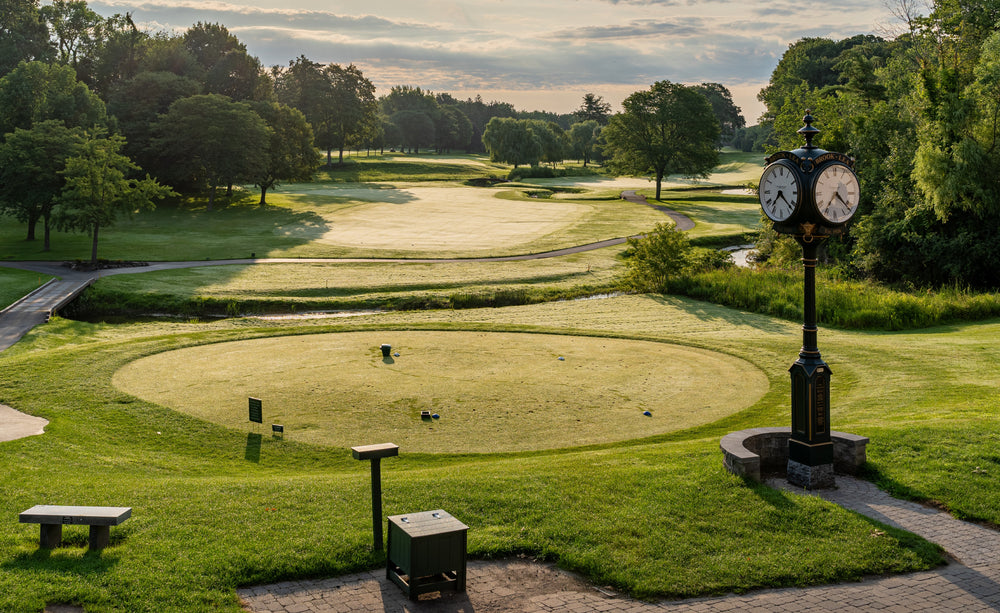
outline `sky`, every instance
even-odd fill
[[[728,87],[750,126],[756,123],[764,107],[755,99],[789,44],[804,37],[824,37],[836,40],[859,34],[892,32],[895,23],[883,0],[841,0],[823,3],[780,0],[251,0],[243,2],[179,0],[98,0],[89,2],[90,8],[105,16],[129,11],[140,28],[180,34],[197,22],[222,23],[266,66],[284,65],[301,55],[319,63],[355,64],[383,95],[396,85],[408,85],[465,99],[474,96],[511,103],[518,109],[568,113],[580,107],[584,93],[599,95],[617,111],[625,97],[660,80],[689,84],[715,81]]]

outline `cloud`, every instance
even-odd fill
[[[679,36],[692,36],[705,33],[704,21],[698,17],[681,20],[640,20],[620,25],[609,25],[589,26],[572,29],[567,29],[554,32],[551,37],[558,39],[578,39],[588,41],[607,39],[626,39],[648,37]]]
[[[543,92],[576,91],[601,93],[597,85],[614,92],[635,91],[663,79],[684,83],[717,82],[746,89],[765,82],[788,44],[805,36],[845,37],[870,31],[878,19],[888,18],[887,10],[873,8],[871,0],[843,0],[834,7],[780,0],[551,0],[541,11],[533,0],[342,0],[328,5],[315,0],[251,0],[260,5],[184,0],[97,0],[89,6],[102,15],[131,12],[136,22],[152,29],[180,33],[197,22],[222,23],[266,65],[283,65],[301,55],[322,63],[357,64],[381,91],[398,84],[416,85],[435,91],[493,91],[537,93],[540,101],[534,108],[545,108]]]

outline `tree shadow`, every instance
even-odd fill
[[[738,326],[750,327],[767,333],[784,334],[789,332],[791,323],[768,316],[740,311],[733,308],[722,306],[685,297],[668,295],[650,295],[651,299],[662,305],[678,308],[701,321],[712,323],[720,323],[730,326]]]

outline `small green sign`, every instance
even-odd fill
[[[249,421],[257,423],[262,423],[262,401],[257,398],[249,397]]]

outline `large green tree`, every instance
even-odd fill
[[[154,130],[160,115],[167,113],[171,104],[177,100],[201,93],[200,83],[191,78],[164,71],[147,71],[139,73],[136,77],[122,81],[113,86],[108,98],[108,111],[117,121],[118,130],[126,137],[125,154],[142,167],[158,175],[156,163],[159,156],[153,147]]]
[[[192,96],[175,101],[157,123],[154,144],[161,156],[157,175],[173,184],[179,183],[195,187],[209,187],[208,209],[212,210],[217,186],[252,180],[260,175],[268,160],[269,131],[265,122],[248,104],[235,102],[216,94]]]
[[[301,55],[286,68],[275,70],[275,88],[278,101],[300,110],[312,127],[318,147],[327,152],[327,166],[332,165],[332,151],[339,151],[339,161],[343,162],[343,152],[348,143],[362,140],[363,136],[373,123],[378,110],[374,95],[374,86],[353,63],[345,68],[335,64],[324,66]]]
[[[204,86],[204,92],[224,95],[236,101],[257,100],[264,100],[272,97],[272,85],[269,77],[256,57],[249,55],[245,45],[222,24],[199,22],[187,30],[182,38],[183,47],[188,51],[201,68],[200,80]]]
[[[118,218],[154,206],[154,201],[174,194],[168,186],[161,185],[147,175],[145,179],[130,178],[139,168],[120,152],[124,139],[116,134],[106,138],[92,137],[81,143],[77,154],[67,158],[64,171],[65,184],[54,215],[57,224],[64,229],[86,232],[92,237],[91,256],[91,267],[98,267],[98,244],[100,231],[113,226]]]
[[[428,147],[439,141],[437,130],[441,120],[442,111],[433,93],[425,91],[418,87],[403,85],[392,87],[389,93],[379,99],[379,109],[398,127],[398,133],[402,139],[400,144],[418,153],[420,147]]]
[[[336,149],[339,154],[339,163],[343,163],[344,150],[349,143],[360,141],[364,131],[378,111],[374,86],[353,63],[345,68],[333,63],[324,68],[324,74],[330,86],[330,105],[326,120],[319,128],[323,131],[319,145],[328,150],[328,162],[330,149]]]
[[[26,241],[35,240],[35,230],[38,220],[43,221],[43,252],[50,249],[51,220],[52,211],[60,196],[65,182],[61,173],[65,167],[67,157],[75,155],[83,140],[83,131],[79,128],[68,128],[59,120],[46,120],[35,124],[29,129],[19,128],[8,134],[0,146],[0,211],[28,224]]]
[[[601,130],[597,121],[593,120],[588,120],[575,123],[571,127],[569,133],[569,140],[572,154],[576,156],[583,161],[584,168],[592,160]]]
[[[92,52],[101,36],[100,30],[104,21],[102,17],[88,7],[84,0],[54,0],[41,8],[40,13],[49,25],[49,29],[53,33],[58,61],[77,69],[82,58]]]
[[[694,88],[707,98],[712,108],[720,127],[719,146],[730,145],[736,137],[737,131],[745,127],[746,123],[741,110],[733,101],[731,91],[720,83],[702,83]]]
[[[0,76],[7,74],[23,61],[48,60],[54,52],[50,42],[48,28],[40,12],[38,0],[0,0]]]
[[[1000,273],[993,264],[1000,241],[995,229],[1000,223],[1000,163],[997,154],[1000,129],[1000,36],[995,31],[1000,9],[999,0],[937,0],[928,4],[929,14],[902,11],[907,32],[890,41],[865,36],[836,41],[806,39],[789,48],[762,94],[773,120],[773,148],[790,150],[803,144],[796,133],[806,108],[812,109],[821,133],[814,143],[856,157],[863,199],[854,223],[846,236],[828,243],[831,257],[840,258],[846,269],[887,282],[924,286],[958,285],[988,288],[1000,287]]]
[[[435,134],[438,151],[448,152],[453,149],[468,149],[473,131],[472,123],[457,105],[453,104],[439,105],[440,112],[438,120],[435,125]]]
[[[656,185],[656,199],[660,200],[662,180],[667,174],[681,174],[687,176],[703,176],[718,163],[718,154],[714,146],[719,134],[719,125],[706,98],[693,88],[667,81],[658,81],[647,90],[633,93],[623,103],[623,112],[612,117],[602,134],[606,144],[604,149],[609,158],[609,165],[614,171],[625,174],[653,173]]]
[[[59,120],[69,127],[81,127],[87,129],[106,123],[106,111],[104,102],[84,84],[77,80],[75,71],[69,66],[34,61],[21,63],[12,71],[0,79],[0,135],[10,132],[17,128],[30,128],[34,123],[51,119]]]
[[[542,141],[532,128],[529,121],[511,118],[493,117],[486,126],[482,139],[491,160],[497,162],[511,164],[516,168],[521,165],[537,165],[543,154],[543,148]]]
[[[389,117],[390,121],[396,128],[394,134],[398,135],[400,146],[407,147],[414,153],[419,154],[420,147],[429,145],[433,142],[435,134],[435,128],[433,120],[429,114],[418,110],[403,109],[395,112]]]
[[[273,102],[260,101],[251,104],[252,108],[265,122],[269,130],[269,142],[267,150],[267,161],[251,179],[261,189],[260,206],[266,205],[266,192],[282,181],[308,181],[319,166],[319,157],[314,145],[314,137],[310,126],[301,112],[286,105]]]

